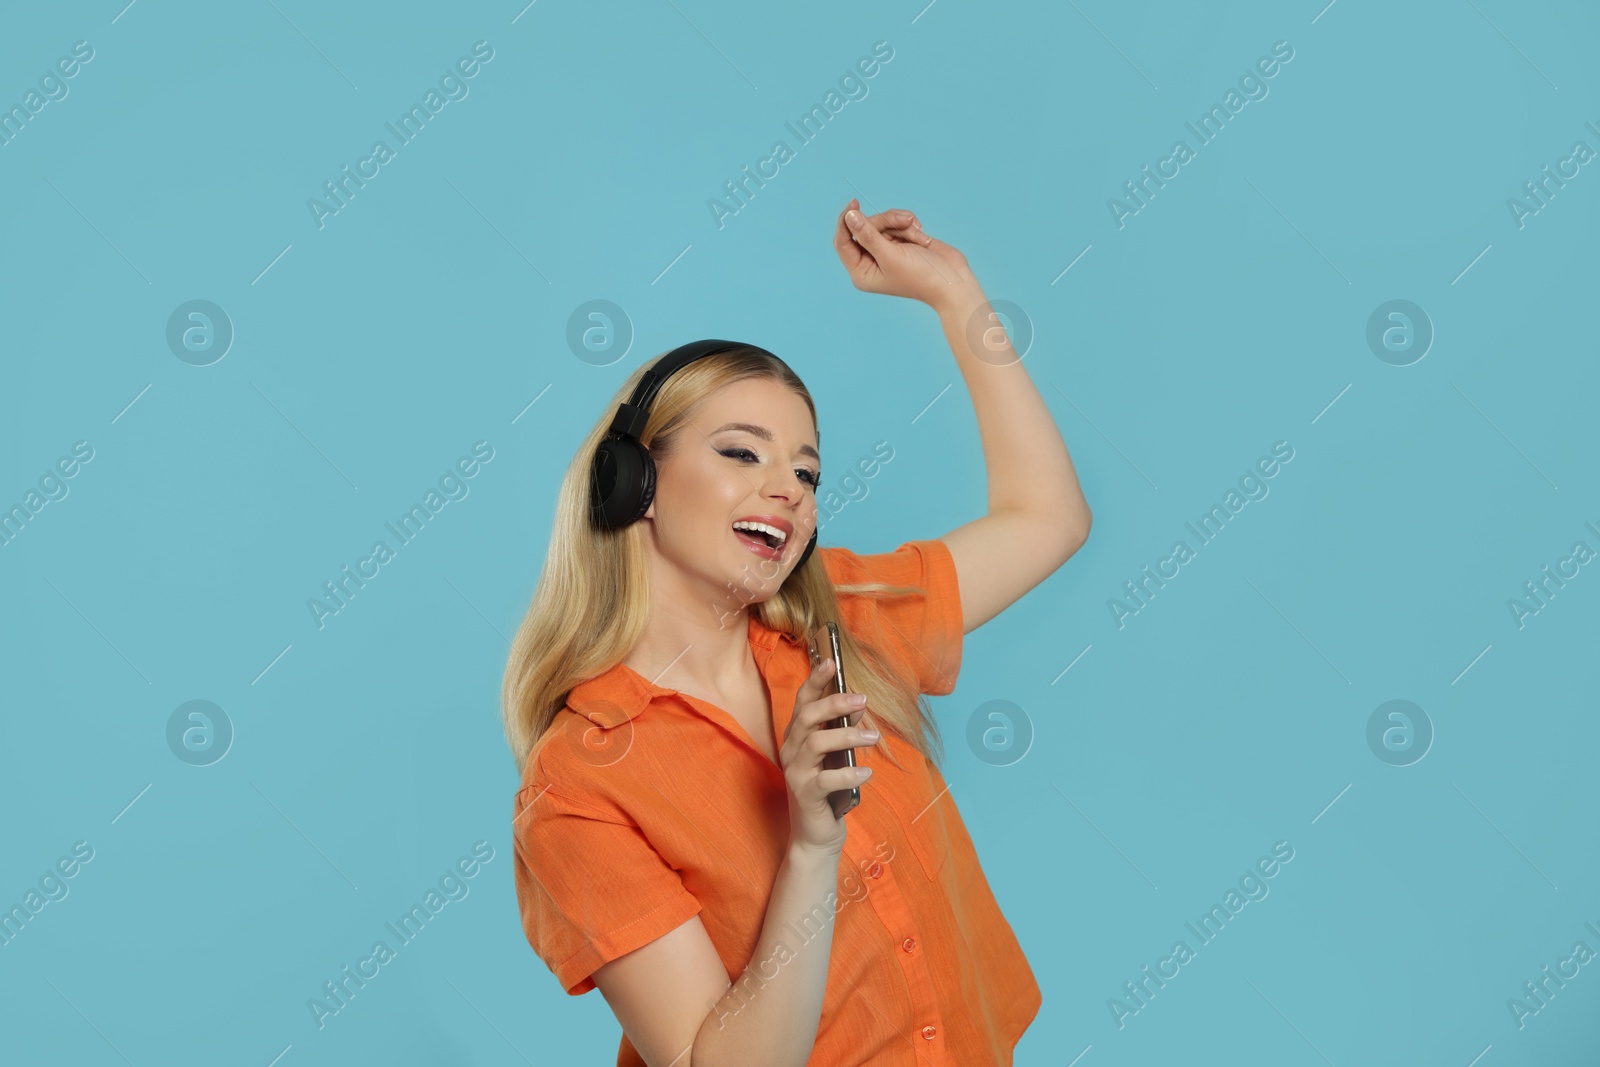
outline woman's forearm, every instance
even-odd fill
[[[817,1036],[831,951],[840,854],[823,853],[791,844],[774,883],[758,944],[749,964],[708,1015],[695,1038],[691,1053],[692,1067],[746,1067],[750,1064],[802,1067],[810,1057]]]
[[[974,407],[987,471],[988,511],[1010,510],[1056,515],[1087,533],[1091,514],[1080,487],[1075,469],[1060,431],[979,285],[953,285],[934,307],[948,343],[966,383]]]

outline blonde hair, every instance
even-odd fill
[[[621,386],[574,456],[560,487],[545,563],[528,609],[512,643],[502,688],[502,712],[507,738],[520,772],[526,765],[577,684],[606,673],[625,658],[643,634],[652,607],[645,533],[641,521],[614,530],[593,526],[590,511],[591,467],[598,445],[606,437],[616,408],[630,397],[649,365],[640,365]],[[898,768],[902,766],[887,743],[890,732],[936,762],[942,760],[942,743],[936,724],[907,669],[884,654],[883,634],[852,635],[840,617],[837,593],[878,597],[925,593],[919,588],[876,583],[832,584],[816,551],[767,599],[746,606],[765,627],[803,639],[826,620],[839,621],[842,656],[851,690],[869,696],[860,724],[877,726],[885,737],[876,747]],[[804,400],[816,425],[816,410],[811,395],[790,368],[761,350],[743,346],[697,359],[672,375],[660,389],[640,438],[658,463],[671,455],[693,407],[716,390],[739,381],[764,377],[786,386]]]

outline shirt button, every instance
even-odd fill
[[[933,1040],[936,1034],[936,1027],[932,1025],[927,1025],[922,1028],[921,1033],[924,1038],[928,1040]]]
[[[868,876],[875,879],[880,878],[883,872],[882,864],[875,862],[868,868]]]
[[[902,946],[905,952],[910,953],[914,951],[916,944],[915,938],[908,937],[903,941]]]

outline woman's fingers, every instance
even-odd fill
[[[845,222],[857,244],[880,263],[885,255],[892,255],[891,246],[899,244],[910,244],[925,248],[932,242],[921,230],[919,225],[913,220],[900,220],[898,212],[884,212],[871,216],[866,216],[856,210],[855,217],[859,221],[859,225],[852,221],[851,213],[847,210]]]
[[[825,686],[833,677],[836,666],[834,659],[829,656],[819,660],[806,680],[802,689],[802,694],[808,700],[815,700],[828,691]]]
[[[922,232],[921,225],[914,212],[902,209],[890,209],[869,217],[881,231],[896,239],[927,245],[930,239]]]
[[[817,664],[799,688],[796,695],[795,704],[796,713],[792,715],[785,733],[785,740],[788,735],[802,719],[802,713],[806,708],[832,691],[834,672],[834,662],[831,656]]]
[[[870,219],[857,209],[850,209],[845,212],[845,221],[856,241],[869,253],[877,253],[884,249],[891,239],[883,233],[881,222],[874,221],[878,216]]]
[[[885,240],[916,244],[926,247],[931,245],[931,238],[922,232],[920,224],[914,213],[903,209],[892,209],[870,216],[862,216],[865,225],[859,230],[850,223],[849,216],[853,210],[861,216],[859,198],[852,198],[836,221],[833,244],[846,269],[854,276],[874,259],[870,253],[871,237],[858,236],[866,230]]]
[[[825,728],[836,719],[854,717],[863,707],[849,701],[850,694],[841,694],[834,691],[830,673],[826,690],[808,702],[797,694],[796,711],[791,722],[797,722],[804,728]]]
[[[931,246],[932,239],[917,226],[913,226],[902,230],[895,231],[896,236],[906,241],[924,247]]]
[[[864,249],[853,239],[853,232],[847,223],[846,216],[849,211],[857,209],[860,205],[856,199],[852,199],[836,220],[834,246],[848,272],[854,276],[868,258]]]
[[[903,239],[921,241],[921,225],[914,212],[903,209],[890,209],[871,215],[864,215],[860,210],[859,199],[853,198],[841,213],[836,225],[835,236],[836,247],[844,240],[848,240],[855,232],[847,217],[852,210],[858,211],[879,232]]]
[[[817,730],[813,744],[818,751],[823,753],[863,747],[872,747],[882,738],[865,736],[867,728],[854,725],[842,728],[830,725],[825,729]]]
[[[913,212],[899,209],[883,213],[892,219],[892,236],[925,246],[931,244],[931,239],[923,232],[920,222]]]

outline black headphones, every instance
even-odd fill
[[[735,348],[752,348],[782,363],[780,358],[758,346],[726,340],[706,339],[680,346],[659,359],[644,375],[628,402],[621,404],[605,437],[598,446],[591,471],[590,511],[595,524],[603,528],[621,528],[641,519],[653,500],[656,482],[656,467],[650,452],[639,440],[654,401],[665,381],[682,367],[702,357]],[[818,543],[815,528],[794,569],[804,566]]]

